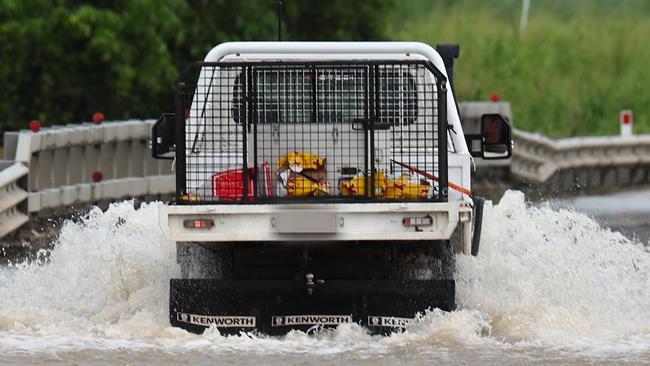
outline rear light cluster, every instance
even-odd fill
[[[402,222],[404,226],[429,226],[433,225],[433,218],[430,216],[426,216],[424,217],[407,217],[403,218]]]
[[[188,229],[210,229],[215,226],[214,225],[214,220],[210,219],[185,219],[183,222],[183,226]]]

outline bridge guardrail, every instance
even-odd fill
[[[26,200],[28,196],[27,192],[23,188],[24,184],[23,182],[27,177],[29,170],[22,163],[10,161],[0,161],[0,238],[17,229],[29,220],[26,210]]]
[[[14,168],[6,168],[0,172],[0,176],[13,177],[19,169],[24,173],[19,190],[12,185],[7,189],[6,197],[0,198],[0,209],[26,194],[26,199],[21,208],[11,204],[20,219],[0,216],[0,227],[12,228],[4,231],[0,228],[0,238],[26,222],[25,218],[44,210],[91,202],[149,195],[166,195],[174,192],[174,178],[171,166],[172,162],[153,159],[148,148],[150,129],[155,120],[129,120],[98,124],[89,123],[45,128],[37,132],[26,130],[5,133],[5,157],[13,160]]]
[[[640,135],[625,137],[616,136],[596,137],[577,137],[553,140],[541,135],[514,129],[514,144],[511,173],[531,183],[542,183],[547,181],[557,172],[568,169],[587,168],[605,168],[610,167],[650,165],[650,135]]]

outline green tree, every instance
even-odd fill
[[[225,41],[248,40],[275,40],[277,36],[276,0],[233,1],[229,0],[100,0],[91,2],[68,0],[3,0],[0,5],[0,131],[25,128],[29,120],[36,118],[48,125],[87,121],[95,111],[102,111],[108,119],[151,118],[173,109],[173,81],[184,66],[193,60],[202,59],[211,47]],[[362,40],[382,38],[386,14],[391,8],[391,0],[368,0],[363,2],[291,0],[284,0],[284,38],[290,40]]]
[[[0,56],[3,61],[0,71],[0,96],[0,111],[9,129],[24,126],[27,119],[38,118],[49,124],[72,122],[87,120],[94,111],[101,110],[109,116],[119,118],[139,115],[150,116],[162,102],[176,71],[169,48],[173,43],[177,28],[182,24],[177,14],[183,11],[185,6],[182,1],[170,1],[160,8],[155,0],[126,1],[111,8],[94,5],[74,4],[74,2],[37,0],[21,1],[5,0],[0,9]]]

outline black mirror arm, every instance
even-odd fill
[[[466,134],[465,137],[467,147],[469,152],[472,157],[482,157],[482,152],[480,148],[477,152],[472,149],[473,143],[473,142],[478,140],[480,142],[480,146],[482,146],[482,144],[483,138],[481,134]]]

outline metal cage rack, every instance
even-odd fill
[[[430,63],[423,61],[377,61],[275,62],[196,62],[187,67],[176,82],[176,137],[177,203],[206,204],[223,203],[438,201],[447,201],[447,150],[446,77]]]

